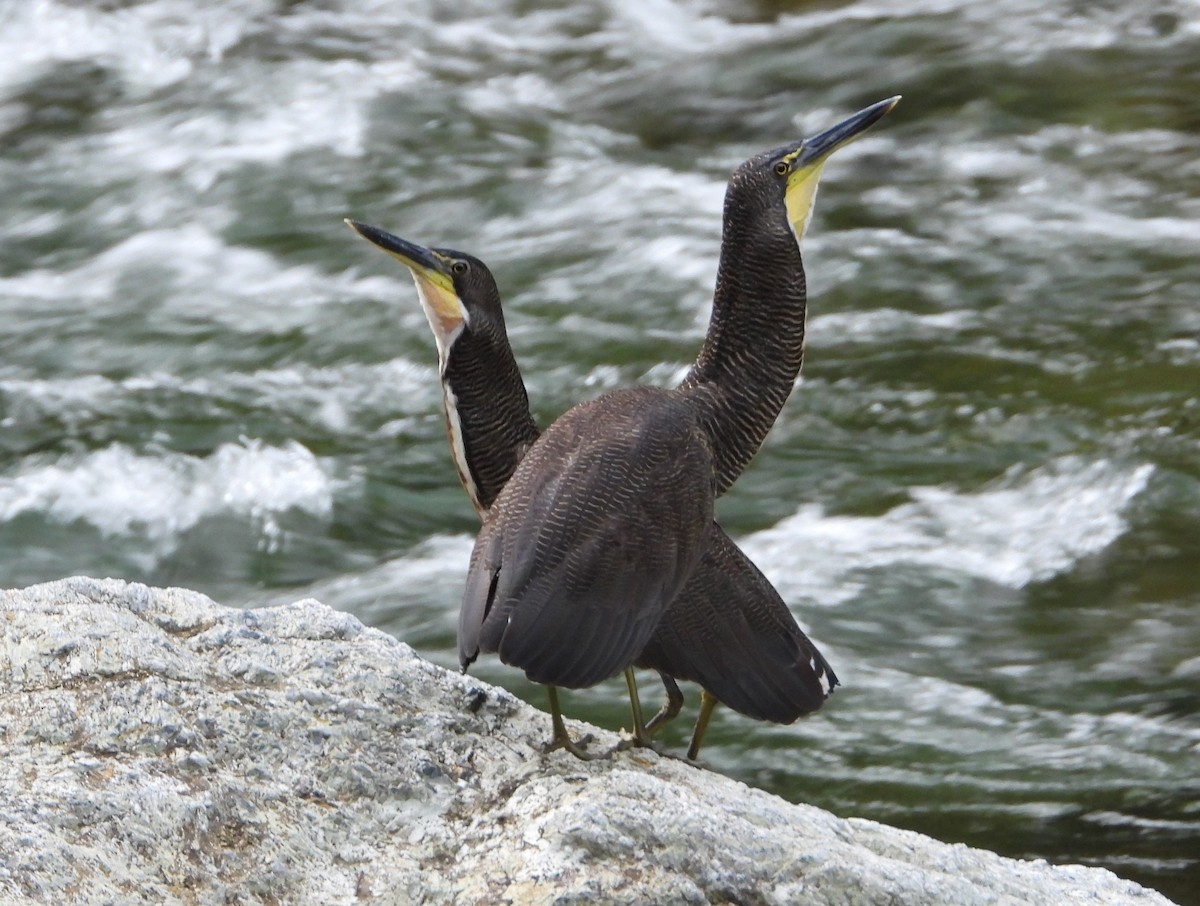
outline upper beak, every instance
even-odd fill
[[[430,249],[409,242],[383,230],[351,219],[346,219],[345,223],[365,239],[395,257],[417,274],[424,276],[434,273],[449,277],[450,275],[442,261]]]
[[[447,262],[432,250],[409,242],[378,228],[347,219],[346,223],[361,236],[396,258],[409,269],[413,276],[421,303],[438,345],[440,359],[444,368],[449,349],[467,322],[467,312],[455,289],[452,275]]]
[[[896,106],[900,99],[898,95],[869,106],[829,129],[813,137],[804,140],[801,152],[796,162],[798,167],[807,167],[822,161],[836,150],[848,144],[867,130]]]

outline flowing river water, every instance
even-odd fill
[[[434,345],[407,272],[342,226],[350,215],[419,242],[469,250],[492,264],[506,299],[510,331],[540,422],[613,386],[677,381],[696,351],[708,319],[725,178],[746,155],[821,129],[868,103],[900,92],[901,106],[829,165],[805,249],[811,311],[805,372],[762,452],[717,509],[722,522],[773,581],[845,683],[820,714],[787,728],[717,712],[705,756],[712,768],[788,797],[1016,855],[1107,866],[1190,905],[1200,901],[1200,6],[1190,0],[1127,3],[1062,0],[787,2],[716,0],[592,0],[583,3],[224,0],[0,0],[0,584],[8,588],[76,573],[195,587],[228,604],[258,606],[315,594],[450,666],[462,580],[477,522],[445,448]],[[564,697],[568,713],[615,728],[627,721],[620,680]],[[544,706],[543,692],[487,656],[476,672]],[[667,737],[681,746],[699,693],[688,687],[689,709]]]

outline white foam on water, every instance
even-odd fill
[[[348,60],[325,62],[302,60],[273,65],[265,74],[270,83],[249,88],[232,84],[197,110],[171,111],[162,116],[132,118],[120,128],[90,141],[89,148],[98,155],[100,165],[138,172],[178,173],[199,192],[207,189],[222,175],[246,163],[273,163],[305,150],[327,149],[344,156],[357,157],[364,153],[368,103],[382,93],[400,89],[417,81],[421,75],[409,66],[391,61],[377,64]],[[210,108],[222,105],[239,108],[234,116]]]
[[[226,53],[245,39],[268,32],[316,42],[332,21],[328,16],[299,14],[280,16],[276,4],[254,0],[199,5],[171,0],[154,0],[107,11],[80,4],[61,5],[43,0],[19,4],[0,30],[0,122],[20,118],[20,106],[5,105],[3,95],[66,64],[86,62],[113,70],[126,97],[106,112],[105,128],[86,135],[83,146],[69,137],[55,146],[77,171],[96,174],[97,181],[161,174],[176,175],[197,191],[207,191],[221,175],[247,163],[274,163],[307,149],[328,149],[342,156],[357,157],[364,153],[369,103],[382,94],[419,85],[426,76],[406,53],[378,54],[377,59],[297,57],[263,61]],[[142,217],[153,203],[144,200],[137,209]],[[374,33],[365,21],[362,34]]]
[[[1200,340],[1189,338],[1178,338],[1161,342],[1156,346],[1159,351],[1165,353],[1174,364],[1181,365],[1200,362]]]
[[[998,0],[985,4],[969,0],[868,0],[860,2],[782,17],[781,30],[810,35],[817,29],[844,23],[861,23],[861,29],[874,22],[888,23],[903,19],[916,23],[933,21],[944,41],[952,37],[962,48],[963,56],[981,63],[989,58],[1025,63],[1068,50],[1096,50],[1118,45],[1130,45],[1144,42],[1156,45],[1182,43],[1200,29],[1190,0],[1166,0],[1152,9],[1155,13],[1179,16],[1174,35],[1168,37],[1155,32],[1146,6],[1132,3],[1116,7],[1081,6],[1068,0]]]
[[[414,622],[429,626],[441,633],[451,635],[456,627],[466,573],[475,538],[465,535],[434,535],[424,539],[403,555],[358,571],[343,573],[310,585],[302,592],[338,609],[352,612],[369,625],[385,627],[404,627],[401,637],[412,638]],[[252,603],[255,607],[294,600],[300,592],[293,589],[286,593],[270,592]]]
[[[1063,236],[1070,236],[1075,244],[1085,246],[1098,242],[1127,245],[1163,252],[1188,253],[1200,243],[1200,224],[1188,216],[1140,216],[1134,212],[1127,213],[1105,208],[1122,204],[1122,198],[1100,191],[1073,190],[1070,177],[1065,174],[1056,190],[1053,177],[1032,177],[1011,196],[975,218],[979,228],[975,241],[985,244],[1018,242],[1023,246],[1047,248],[1052,241],[1061,242]],[[1148,186],[1142,185],[1125,193],[1154,191]],[[1027,196],[1038,196],[1036,201]]]
[[[25,422],[32,422],[52,414],[68,423],[77,415],[107,408],[117,393],[118,382],[98,375],[84,375],[76,377],[53,379],[27,379],[17,378],[0,380],[0,390],[8,404],[0,421],[0,427],[11,428]]]
[[[197,222],[179,227],[141,231],[68,271],[31,270],[0,278],[0,296],[22,300],[20,304],[45,303],[48,310],[61,311],[73,303],[101,306],[136,297],[137,286],[151,285],[155,303],[166,309],[176,309],[187,318],[210,317],[245,331],[277,331],[288,326],[305,327],[311,319],[310,308],[341,303],[348,298],[404,299],[411,295],[411,285],[397,276],[361,276],[353,269],[331,274],[309,265],[285,265],[266,251],[227,244],[211,229]]]
[[[321,519],[331,519],[336,482],[326,465],[296,441],[273,447],[252,440],[241,444],[223,444],[205,458],[170,452],[155,454],[138,452],[120,443],[79,456],[68,456],[52,463],[28,464],[15,476],[0,478],[0,523],[27,513],[39,513],[59,523],[86,522],[107,536],[140,536],[168,548],[182,534],[207,517],[229,512],[256,521],[268,536],[276,530],[275,517],[294,508]]]
[[[474,541],[473,537],[465,535],[434,535],[426,538],[403,555],[360,571],[331,577],[307,587],[303,592],[327,603],[337,602],[338,608],[349,608],[361,616],[365,607],[382,600],[385,608],[394,607],[397,596],[433,595],[440,589],[447,589],[461,593]],[[273,592],[267,597],[274,602],[279,596],[280,592]],[[288,590],[289,600],[293,599],[296,591]]]
[[[614,251],[641,256],[645,263],[659,267],[685,268],[689,273],[698,272],[710,283],[715,273],[715,250],[719,245],[724,179],[715,180],[699,174],[648,164],[639,165],[610,159],[601,146],[613,136],[583,137],[578,133],[596,130],[563,129],[592,148],[577,148],[553,158],[542,177],[541,189],[552,202],[539,209],[536,221],[518,224],[509,218],[495,218],[479,225],[481,241],[514,257],[539,252],[548,238],[589,250],[589,260]],[[679,239],[698,230],[709,238],[708,260],[700,260],[694,249],[685,257]],[[632,198],[637,200],[639,234],[631,234],[628,217]],[[661,241],[668,236],[667,245],[653,245],[647,250],[644,244]]]
[[[1200,744],[1200,729],[1163,716],[1147,716],[1120,711],[1101,714],[1001,700],[983,689],[934,676],[923,676],[876,664],[860,664],[851,681],[856,697],[846,719],[833,723],[823,732],[892,751],[905,746],[935,746],[941,756],[961,761],[962,770],[956,773],[957,781],[992,789],[1065,783],[1114,784],[1124,789],[1130,776],[1168,779],[1190,769],[1188,751]],[[945,781],[944,774],[931,775],[906,758],[900,762],[912,783],[922,785]],[[901,723],[894,720],[897,713],[906,715]]]
[[[62,378],[0,379],[0,390],[8,404],[0,427],[15,428],[49,418],[68,424],[100,415],[119,415],[144,406],[147,395],[157,400],[169,395],[179,398],[178,406],[187,406],[190,400],[215,407],[232,398],[278,413],[318,423],[334,433],[363,430],[360,420],[373,420],[379,412],[405,411],[424,415],[438,398],[436,366],[415,364],[403,358],[381,363],[317,367],[300,365],[242,373],[221,373],[199,378],[184,378],[164,372],[151,372],[117,380],[95,375]]]
[[[14,4],[5,12],[0,37],[0,90],[19,84],[40,67],[66,61],[103,60],[119,66],[129,82],[148,91],[183,80],[193,69],[188,57],[201,52],[203,43],[202,11],[197,7],[192,27],[168,28],[165,23],[134,13],[108,14],[91,9],[88,5],[67,5],[41,0]],[[162,4],[142,4],[144,12],[162,8]]]
[[[1125,508],[1146,486],[1154,469],[1151,465],[1121,466],[1105,460],[1090,462],[1071,456],[1030,471],[1016,468],[982,491],[967,493],[936,487],[913,488],[910,501],[878,517],[828,515],[820,506],[808,505],[772,528],[747,537],[742,546],[787,596],[802,596],[818,604],[839,604],[856,596],[865,586],[863,571],[902,564],[973,576],[1016,589],[1067,571],[1084,558],[1104,550],[1126,530]]]
[[[463,95],[466,106],[474,112],[482,116],[510,115],[515,112],[529,111],[541,115],[562,113],[565,104],[560,87],[542,75],[529,72],[515,74],[501,74],[492,76],[466,88]]]
[[[547,247],[588,249],[586,260],[546,271],[528,292],[528,296],[600,320],[610,317],[605,308],[659,287],[684,287],[667,302],[681,312],[694,314],[695,334],[701,336],[708,319],[720,239],[724,181],[656,165],[615,162],[606,152],[575,150],[553,158],[536,190],[544,200],[535,219],[500,217],[478,225],[477,243],[497,259],[537,258]],[[631,222],[629,213],[633,198],[640,212]],[[637,323],[637,331],[648,329],[645,320]]]
[[[1042,260],[1051,251],[1060,257],[1068,247],[1090,255],[1100,246],[1126,253],[1149,251],[1191,257],[1200,239],[1195,199],[1165,192],[1156,160],[1194,159],[1200,147],[1193,135],[1159,130],[1109,134],[1090,127],[1052,124],[1020,140],[1020,148],[997,148],[995,141],[964,141],[914,149],[915,156],[940,180],[944,203],[935,209],[945,216],[924,219],[931,236],[941,236],[938,245],[977,260],[991,260],[996,269],[1030,278],[1014,266],[1014,260]],[[989,185],[987,203],[981,205],[974,182],[983,181]],[[1031,270],[1056,275],[1062,273],[1058,258],[1049,266]],[[1141,141],[1154,150],[1138,149]],[[945,180],[947,170],[955,176]]]
[[[814,315],[808,319],[809,333],[815,337],[821,337],[820,343],[827,346],[842,342],[868,343],[941,337],[973,328],[982,322],[977,312],[960,309],[932,314],[919,314],[892,308],[877,308],[870,310]]]
[[[703,7],[671,0],[635,0],[635,2],[617,2],[612,4],[613,17],[608,24],[609,30],[622,36],[623,40],[615,43],[617,47],[637,47],[640,54],[655,52],[671,58],[681,54],[693,54],[707,51],[729,53],[733,47],[742,47],[773,38],[778,32],[772,23],[735,24],[713,15],[708,15]]]
[[[1120,709],[1096,714],[1070,697],[1044,699],[1043,705],[998,695],[967,680],[915,673],[894,666],[904,660],[900,649],[868,656],[823,645],[844,684],[818,720],[779,727],[756,724],[736,716],[757,739],[816,735],[835,751],[870,751],[887,754],[868,767],[831,762],[833,777],[852,770],[859,782],[871,782],[885,777],[917,787],[953,782],[988,791],[1028,790],[1027,801],[1037,802],[1039,788],[1054,789],[1056,801],[1064,788],[1094,789],[1107,786],[1127,791],[1130,776],[1168,787],[1194,774],[1194,754],[1200,750],[1200,728],[1169,714],[1139,714]],[[737,759],[751,762],[771,763],[769,748],[737,746]],[[940,767],[930,770],[929,751]]]

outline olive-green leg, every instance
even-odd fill
[[[643,747],[650,746],[651,738],[647,732],[641,709],[639,696],[636,681],[632,667],[626,669],[624,673],[627,685],[630,701],[633,726],[633,736],[636,745]]]
[[[628,668],[625,672],[625,676],[629,693],[633,725],[633,730],[631,736],[619,742],[615,750],[620,751],[635,747],[642,748],[648,748],[661,755],[667,754],[661,746],[653,741],[647,730],[643,720],[635,676],[632,668]]]
[[[604,757],[606,753],[590,753],[584,748],[591,739],[590,735],[583,737],[577,742],[571,740],[564,723],[558,699],[557,687],[553,686],[547,686],[548,696],[550,701],[553,731],[553,737],[543,748],[543,752],[548,754],[559,749],[564,749],[581,760],[594,760]]]
[[[697,760],[699,751],[713,711],[719,702],[707,689],[702,690],[701,703],[697,720],[692,736],[692,740],[687,753],[687,760],[692,761]]]
[[[667,723],[675,718],[680,712],[684,702],[684,697],[674,679],[668,675],[660,672],[660,677],[667,695],[667,699],[656,714],[650,719],[645,728],[648,734],[653,735]]]

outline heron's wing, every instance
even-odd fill
[[[713,524],[706,550],[690,579],[668,607],[637,665],[664,671],[676,678],[698,682],[726,706],[755,719],[786,723],[820,708],[838,681],[829,664],[797,624],[789,609],[766,577],[720,527]]]
[[[460,665],[464,669],[478,657],[480,646],[480,633],[483,623],[492,607],[501,564],[499,534],[488,531],[493,522],[485,521],[472,552],[464,597],[459,616],[458,637],[458,649]]]
[[[689,411],[655,394],[611,394],[567,412],[531,448],[494,505],[476,546],[464,601],[464,622],[479,620],[478,648],[497,651],[505,663],[522,668],[534,681],[568,687],[585,687],[622,671],[645,645],[665,607],[691,572],[702,551],[712,513],[712,465],[709,450]]]

